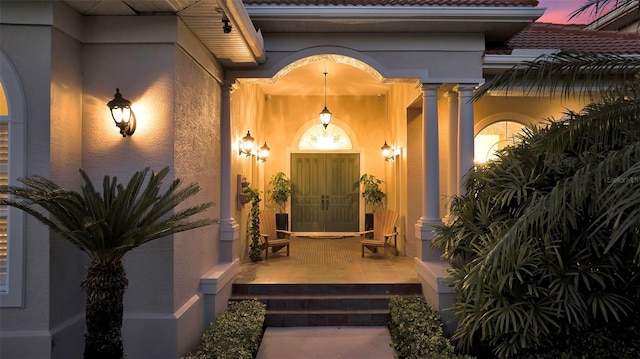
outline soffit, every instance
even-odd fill
[[[79,0],[64,0],[63,2],[79,13],[86,16],[150,16],[177,15],[185,24],[200,40],[205,46],[218,60],[224,67],[239,67],[256,64],[256,59],[234,20],[228,13],[233,29],[230,33],[224,33],[222,19],[224,15],[223,8],[218,0]]]

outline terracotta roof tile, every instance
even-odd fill
[[[552,49],[573,50],[587,52],[602,52],[625,54],[636,54],[640,53],[640,35],[634,32],[630,33],[625,32],[607,31],[588,30],[584,29],[584,25],[569,25],[545,23],[534,23],[529,26],[506,42],[505,46],[488,49],[487,53],[504,53],[505,50],[512,49]]]
[[[244,5],[290,5],[313,6],[334,6],[338,5],[365,6],[389,6],[402,5],[425,6],[537,6],[538,0],[243,0]]]

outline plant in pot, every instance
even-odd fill
[[[365,223],[365,230],[373,230],[373,213],[377,209],[382,207],[384,198],[386,198],[386,194],[381,190],[380,185],[385,182],[372,175],[365,174],[361,176],[359,181],[363,186],[362,196],[365,201]],[[367,210],[371,208],[371,212]]]
[[[276,172],[271,178],[268,183],[272,188],[266,192],[270,197],[272,202],[278,207],[278,211],[276,214],[276,228],[280,230],[288,230],[288,214],[285,212],[286,208],[286,204],[292,192],[292,183],[285,173],[281,172]]]

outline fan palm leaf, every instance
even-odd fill
[[[526,94],[539,96],[546,95],[552,96],[559,92],[564,99],[576,95],[589,97],[595,99],[601,97],[603,93],[624,93],[627,89],[627,83],[638,81],[638,74],[640,70],[640,59],[616,54],[567,51],[560,51],[556,53],[542,55],[532,61],[525,61],[497,75],[478,88],[474,94],[473,99],[477,100],[492,91],[502,90],[508,93],[515,90],[521,90]]]

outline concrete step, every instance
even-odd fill
[[[384,284],[234,284],[230,301],[237,301],[251,299],[259,300],[266,305],[267,309],[265,326],[274,327],[337,326],[386,326],[389,319],[389,298],[396,295],[404,295],[421,294],[421,285],[416,283],[404,284],[406,283],[394,284],[382,283]]]

